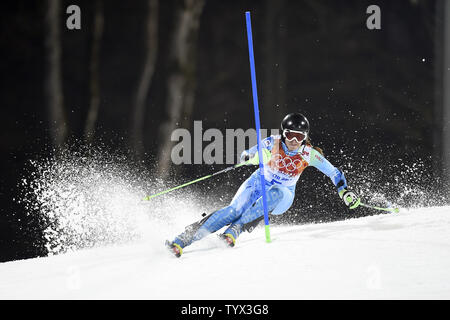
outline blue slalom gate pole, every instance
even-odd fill
[[[264,167],[262,149],[261,143],[260,122],[257,89],[255,66],[254,58],[253,45],[252,32],[250,12],[248,11],[245,13],[246,17],[246,22],[248,43],[251,75],[253,100],[255,118],[257,137],[257,141],[259,160],[260,179],[261,183],[264,214],[265,228],[266,242],[271,242],[269,225],[269,221],[267,203],[267,197],[265,188]]]

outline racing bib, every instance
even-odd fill
[[[309,166],[309,159],[311,146],[308,145],[301,147],[299,152],[292,156],[286,154],[283,149],[281,139],[274,139],[273,147],[271,151],[271,159],[265,167],[265,177],[268,181],[288,186],[295,185],[304,169]]]

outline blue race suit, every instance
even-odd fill
[[[268,212],[274,215],[278,215],[287,211],[293,203],[296,183],[304,169],[309,166],[313,166],[329,177],[335,186],[339,183],[338,192],[347,187],[345,175],[336,168],[318,151],[308,144],[304,144],[297,150],[290,152],[279,135],[268,137],[262,141],[262,146],[271,152],[270,161],[264,166],[265,188],[267,196]],[[180,235],[173,241],[183,248],[195,241],[226,226],[230,225],[224,233],[232,235],[235,240],[242,231],[244,225],[262,217],[264,213],[262,202],[261,180],[258,168],[240,187],[229,205],[213,213],[199,228],[192,237],[187,238]],[[245,151],[251,155],[257,153],[257,145]]]

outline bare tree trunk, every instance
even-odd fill
[[[168,175],[171,164],[171,151],[173,144],[171,140],[171,134],[178,124],[183,121],[183,118],[189,118],[193,110],[196,74],[196,52],[197,40],[200,18],[205,2],[204,0],[184,0],[182,1],[177,1],[178,5],[175,15],[176,24],[173,33],[171,45],[170,70],[167,84],[168,88],[167,105],[168,118],[165,122],[161,124],[159,131],[160,139],[163,143],[158,153],[158,175],[163,178]]]
[[[450,185],[450,71],[450,39],[450,1],[446,0],[439,0],[436,2],[435,15],[435,96],[434,118],[433,131],[433,146],[434,150],[433,155],[434,172],[437,177],[441,177],[441,187],[446,188],[445,192],[450,193],[449,187]]]
[[[443,147],[442,142],[443,138],[442,134],[443,98],[442,86],[443,80],[443,73],[442,71],[444,67],[443,59],[443,44],[444,24],[443,20],[444,14],[444,2],[447,0],[437,0],[435,7],[435,28],[434,43],[435,41],[434,50],[434,64],[435,88],[434,92],[435,96],[435,100],[433,114],[433,171],[436,177],[442,177],[442,153]]]
[[[61,146],[65,141],[67,134],[67,129],[66,118],[64,110],[64,105],[62,81],[61,52],[61,44],[60,29],[62,26],[60,18],[62,14],[61,8],[59,0],[47,0],[47,10],[45,20],[47,32],[45,43],[47,54],[47,77],[45,87],[50,127],[51,140],[55,146]]]
[[[443,100],[443,142],[444,180],[445,184],[447,187],[447,194],[450,193],[450,122],[450,38],[450,1],[448,0],[444,4],[444,14],[443,21],[444,25],[443,38],[443,66],[442,70],[443,76],[442,86]]]
[[[266,55],[265,82],[264,119],[265,127],[269,126],[272,128],[278,128],[279,120],[277,117],[273,117],[274,112],[279,113],[281,118],[287,112],[286,101],[287,67],[286,55],[287,49],[287,26],[286,5],[285,0],[266,0],[265,9],[266,13],[265,34],[266,38],[265,45]]]
[[[103,6],[102,0],[95,0],[95,13],[94,20],[90,66],[90,104],[84,131],[85,141],[90,142],[93,140],[95,132],[95,128],[98,116],[100,101],[100,91],[99,68],[101,37],[102,39],[104,21]]]
[[[158,49],[158,0],[149,0],[148,3],[147,29],[146,36],[146,58],[143,71],[139,83],[135,98],[134,107],[132,114],[130,131],[131,135],[131,143],[136,154],[140,158],[144,155],[144,139],[143,135],[144,129],[144,123],[146,107],[146,100],[155,68]]]

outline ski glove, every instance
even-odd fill
[[[246,151],[243,151],[240,157],[240,161],[241,163],[246,162],[249,160],[250,160],[250,158],[254,157],[254,154],[250,154]]]
[[[336,169],[335,168],[336,172],[334,176],[333,175],[333,180],[337,188],[338,193],[347,188],[347,182],[344,174],[343,171]]]
[[[361,201],[358,195],[354,192],[344,189],[342,189],[339,193],[340,198],[344,201],[345,205],[350,209],[354,209],[358,207],[359,206]]]

